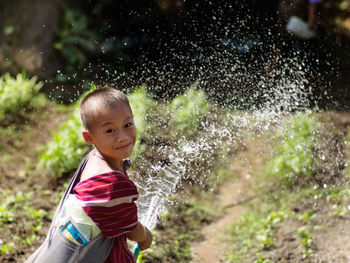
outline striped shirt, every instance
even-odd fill
[[[136,201],[138,197],[138,192],[135,185],[126,175],[121,172],[108,172],[110,173],[99,174],[82,181],[75,186],[72,193],[83,203],[82,208],[85,212],[94,222],[105,236],[111,238],[115,238],[110,254],[105,263],[135,263],[135,258],[128,248],[125,234],[136,228],[138,221]]]

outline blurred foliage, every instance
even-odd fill
[[[84,140],[81,134],[82,130],[82,126],[80,118],[80,111],[79,102],[73,106],[73,111],[72,115],[59,129],[53,136],[52,140],[47,143],[47,150],[39,156],[38,170],[39,170],[44,174],[49,174],[57,177],[62,176],[62,174],[73,170],[78,166],[82,159],[89,149],[89,145]]]
[[[39,97],[38,91],[42,87],[42,83],[37,83],[37,78],[33,77],[30,79],[27,78],[25,73],[19,73],[16,77],[12,77],[10,74],[6,73],[0,77],[0,121],[10,115],[14,115],[22,108],[24,108],[30,104],[30,105],[35,107],[39,100],[34,97]]]
[[[76,74],[86,76],[91,78],[94,73],[98,72],[102,74],[111,74],[122,73],[129,70],[130,65],[134,63],[140,55],[137,51],[142,44],[148,43],[145,33],[149,33],[149,29],[144,30],[147,26],[151,27],[156,31],[153,21],[159,18],[152,13],[157,13],[157,6],[156,2],[152,0],[131,2],[126,0],[117,2],[109,0],[97,1],[74,1],[62,0],[62,17],[56,30],[56,35],[57,39],[54,46],[62,58],[64,66],[56,77],[60,81],[72,80],[71,75]]]
[[[85,92],[78,101],[71,105],[72,113],[69,119],[52,135],[54,137],[46,144],[46,150],[39,156],[37,168],[39,170],[44,174],[48,174],[55,177],[59,177],[66,173],[71,171],[77,168],[83,157],[88,151],[90,147],[85,141],[81,133],[83,129],[80,116],[80,103],[84,96],[89,92],[94,90],[95,86],[92,85],[89,91]]]
[[[292,116],[278,132],[277,137],[277,144],[274,151],[274,156],[266,165],[266,171],[269,176],[274,176],[278,177],[281,183],[287,186],[291,186],[298,181],[304,183],[308,181],[312,175],[316,173],[313,163],[314,156],[313,152],[318,134],[318,130],[321,126],[314,117],[308,114],[301,113]]]
[[[89,21],[88,15],[81,10],[75,9],[65,8],[61,23],[56,32],[58,38],[54,46],[55,49],[61,52],[65,62],[65,71],[70,74],[76,73],[75,72],[84,65],[87,59],[87,54],[90,53],[96,52],[97,48],[98,48],[97,44],[98,36],[97,32],[90,30]]]
[[[323,0],[323,3],[328,3],[340,10],[344,11],[345,10],[350,10],[350,1],[348,0]]]
[[[191,88],[186,91],[183,95],[178,95],[169,105],[169,111],[171,115],[170,123],[174,132],[173,136],[182,136],[184,135],[188,137],[193,136],[197,132],[200,127],[204,117],[209,111],[209,104],[207,100],[206,95],[204,91],[196,88],[196,83]]]
[[[128,95],[129,102],[133,112],[135,125],[136,125],[137,135],[137,139],[132,153],[131,160],[134,160],[141,156],[147,146],[141,142],[144,138],[148,136],[148,133],[152,126],[150,122],[147,119],[149,111],[155,105],[155,101],[151,97],[149,94],[147,94],[146,86],[140,86],[135,89],[132,93]]]

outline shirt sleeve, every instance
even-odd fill
[[[79,183],[73,190],[73,194],[83,203],[82,208],[85,212],[96,224],[104,235],[108,237],[116,237],[133,230],[137,225],[138,221],[136,201],[138,197],[138,192],[135,185],[126,175],[115,172],[98,175],[92,177]]]

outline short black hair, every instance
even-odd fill
[[[89,93],[85,96],[81,102],[80,107],[80,113],[83,126],[88,130],[92,128],[91,124],[91,120],[93,115],[92,110],[101,107],[105,107],[112,108],[116,106],[117,104],[124,103],[131,109],[128,98],[122,91],[109,87],[102,87],[104,88],[99,88]]]

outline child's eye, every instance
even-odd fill
[[[133,125],[133,123],[127,123],[125,126],[126,128],[134,126]]]
[[[109,129],[105,132],[108,133],[112,133],[116,131],[113,129]]]

